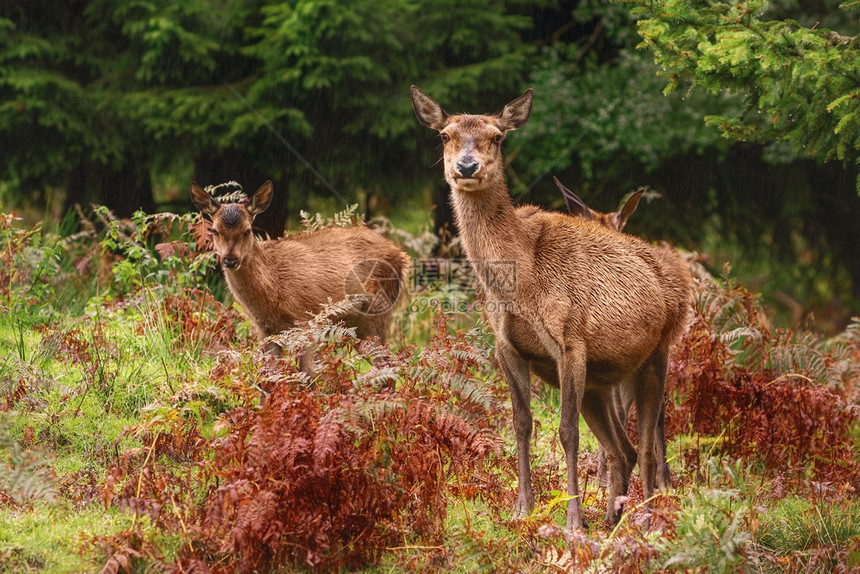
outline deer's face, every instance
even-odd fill
[[[462,191],[475,191],[486,181],[501,176],[502,170],[495,167],[498,162],[501,166],[501,144],[505,137],[504,131],[500,128],[496,119],[490,116],[461,115],[450,118],[445,128],[439,132],[443,145],[444,171],[446,179],[451,186]]]
[[[445,177],[453,190],[471,192],[503,178],[503,167],[501,153],[501,144],[507,132],[523,126],[529,118],[532,102],[532,89],[527,90],[523,95],[506,105],[498,115],[473,115],[467,114],[451,116],[432,98],[412,85],[413,108],[420,123],[439,132],[443,145]]]
[[[252,231],[253,218],[245,207],[239,204],[223,204],[212,217],[212,229],[214,249],[219,256],[224,267],[228,269],[239,269],[246,256],[251,252],[255,240]]]
[[[246,205],[234,203],[221,204],[194,182],[191,186],[191,197],[194,204],[201,212],[210,215],[212,222],[213,243],[216,253],[220,256],[223,266],[227,269],[238,270],[251,252],[255,241],[252,231],[252,226],[255,216],[266,209],[271,202],[273,187],[270,180],[257,190]]]

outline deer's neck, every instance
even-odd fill
[[[490,278],[501,272],[506,275],[523,271],[531,267],[529,235],[523,222],[516,214],[505,183],[501,182],[476,191],[461,191],[453,185],[451,189],[455,220],[468,257],[476,272],[479,281],[491,298],[508,299],[512,293],[499,291],[500,285]]]
[[[245,257],[239,269],[230,269],[224,268],[224,274],[229,287],[234,296],[249,313],[254,314],[253,311],[276,292],[276,287],[273,282],[267,249],[263,248],[261,244],[255,241],[251,253]]]

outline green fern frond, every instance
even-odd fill
[[[474,382],[471,378],[465,376],[459,373],[453,373],[443,377],[443,384],[447,385],[451,390],[461,397],[463,401],[471,402],[481,406],[485,410],[489,409],[493,402],[494,398],[486,384]]]
[[[751,339],[758,342],[762,340],[762,334],[760,330],[751,326],[741,326],[720,334],[719,337],[722,343],[729,346],[739,341],[747,339]]]
[[[43,454],[36,451],[22,448],[21,444],[11,435],[9,415],[4,413],[0,418],[0,455],[3,459],[0,463],[0,489],[16,502],[20,504],[35,500],[41,500],[52,503],[56,500],[57,494],[53,479],[48,470],[49,461]]]
[[[369,421],[373,421],[381,419],[397,411],[406,411],[406,406],[402,401],[393,399],[381,398],[371,398],[373,399],[362,400],[356,404],[356,412],[360,414],[363,418]]]
[[[330,218],[325,218],[319,213],[315,213],[312,217],[310,213],[303,210],[300,211],[301,222],[306,231],[316,231],[327,228],[336,227],[350,227],[356,225],[357,222],[364,220],[364,214],[359,212],[359,204],[351,204],[345,209],[336,213]]]
[[[220,184],[207,186],[203,189],[208,193],[217,199],[220,203],[234,203],[239,202],[247,198],[247,195],[244,193],[242,185],[235,181],[229,181]],[[232,190],[219,195],[219,191],[225,190],[229,188]]]
[[[374,388],[389,386],[394,384],[400,377],[399,369],[395,367],[381,367],[383,368],[375,369],[356,381],[362,385],[369,385]]]
[[[485,363],[487,359],[483,354],[474,349],[470,348],[463,349],[461,348],[456,348],[451,350],[450,354],[454,358],[467,363],[472,363],[480,365]]]
[[[410,366],[407,370],[406,375],[407,379],[424,384],[436,383],[440,380],[441,375],[438,369],[430,366],[419,364]]]
[[[739,300],[727,297],[723,290],[716,288],[702,290],[697,293],[697,307],[704,316],[710,323],[715,334],[722,334],[747,326],[747,319],[745,311]]]

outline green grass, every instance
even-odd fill
[[[0,508],[0,572],[42,572],[63,573],[96,571],[102,566],[91,556],[80,556],[79,551],[85,538],[100,535],[106,535],[128,528],[134,518],[115,509],[107,510],[95,504],[78,511],[66,503],[54,506],[43,503],[36,503],[31,510]]]
[[[756,542],[770,551],[778,554],[785,555],[795,552],[806,552],[826,546],[843,547],[851,541],[860,542],[860,500],[847,500],[831,501],[826,493],[822,498],[812,500],[790,496],[774,502],[763,515],[756,536]]]

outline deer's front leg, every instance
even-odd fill
[[[567,519],[567,527],[571,529],[586,528],[578,484],[579,415],[584,393],[586,374],[586,362],[584,345],[574,345],[565,349],[559,365],[559,377],[561,389],[561,408],[559,430],[559,437],[565,452],[568,480],[568,494],[572,497],[568,504]]]
[[[530,515],[534,507],[534,497],[531,484],[531,478],[529,458],[529,449],[532,430],[532,415],[530,405],[530,389],[528,363],[512,350],[506,347],[503,342],[497,345],[497,354],[506,378],[511,395],[514,427],[517,444],[518,468],[518,496],[513,515],[515,519],[524,518]]]

